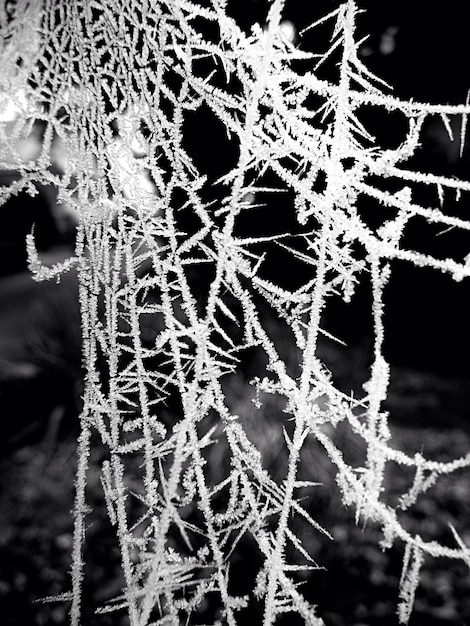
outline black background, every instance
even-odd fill
[[[465,3],[453,1],[442,3],[361,0],[357,5],[365,11],[357,17],[357,34],[359,38],[369,35],[363,46],[363,60],[370,70],[392,87],[391,93],[399,98],[432,103],[464,104],[470,86],[468,28]],[[458,283],[434,270],[414,268],[403,262],[394,262],[391,282],[385,292],[385,318],[386,330],[385,355],[394,365],[409,366],[436,372],[443,375],[468,374],[470,370],[470,333],[468,319],[468,279]],[[459,154],[459,124],[454,125],[456,140],[451,143],[442,122],[436,117],[425,125],[421,149],[412,164],[423,171],[469,179],[469,149],[465,148],[462,159]],[[370,287],[364,284],[350,306],[333,302],[324,324],[340,338],[350,343],[371,342]],[[420,221],[411,227],[405,241],[405,247],[434,254],[440,258],[452,257],[461,261],[470,250],[470,239],[466,233],[442,232],[444,228],[430,228]],[[286,2],[284,17],[291,20],[299,31],[338,6],[338,1],[307,2],[292,0]],[[229,3],[232,14],[248,30],[255,21],[264,22],[269,4],[261,0],[237,0]],[[381,142],[401,141],[402,120],[375,118],[372,111],[369,119],[365,120]],[[302,48],[321,53],[327,48],[333,26],[331,22],[307,33],[296,41]],[[469,209],[468,197],[464,195],[457,206],[449,197],[443,209],[465,218]],[[425,206],[438,206],[437,195],[434,190],[417,199]],[[272,206],[269,214],[258,217],[273,231],[277,228]],[[283,256],[278,268],[287,276],[292,273]],[[387,48],[383,46],[391,35],[393,44]],[[258,224],[252,223],[252,229],[262,230]],[[280,219],[279,230],[286,225]]]

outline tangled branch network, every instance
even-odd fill
[[[362,63],[355,34],[356,3],[348,0],[321,21],[334,24],[329,50],[318,56],[293,45],[281,29],[283,0],[272,0],[265,27],[244,32],[225,10],[225,0],[20,1],[0,8],[2,38],[0,89],[0,168],[19,171],[18,180],[1,190],[2,202],[24,190],[34,196],[41,185],[55,188],[58,202],[77,215],[76,254],[63,264],[43,266],[31,234],[27,241],[30,269],[37,280],[59,279],[65,271],[78,271],[85,379],[75,497],[72,589],[58,599],[71,600],[71,624],[80,624],[84,545],[89,516],[85,493],[91,446],[103,448],[100,470],[106,507],[121,550],[123,593],[99,611],[127,611],[131,626],[190,623],[201,607],[209,605],[212,624],[240,624],[253,602],[260,606],[264,626],[293,611],[311,625],[324,623],[306,598],[296,576],[317,566],[297,530],[299,520],[311,524],[311,532],[330,537],[300,501],[320,488],[302,463],[303,453],[312,446],[331,463],[344,504],[355,509],[357,518],[382,527],[384,548],[397,542],[405,548],[398,615],[402,623],[408,622],[424,556],[470,561],[470,551],[456,532],[454,548],[409,533],[401,514],[442,475],[469,467],[470,456],[446,463],[408,455],[393,446],[383,406],[390,372],[384,356],[383,291],[395,261],[436,269],[459,281],[470,276],[469,259],[441,259],[403,247],[403,235],[410,221],[469,231],[470,221],[445,213],[443,197],[470,191],[470,183],[406,168],[420,144],[424,121],[436,115],[449,129],[451,117],[461,117],[462,143],[470,106],[439,106],[398,100]],[[359,282],[371,281],[374,340],[371,374],[360,398],[343,394],[318,354],[324,316],[332,299],[351,300]],[[265,369],[254,381],[259,421],[266,397],[277,396],[285,409],[269,423],[283,435],[284,451],[275,474],[264,464],[265,450],[251,435],[249,419],[233,412],[227,385],[250,347],[262,354]],[[185,137],[188,121],[199,109],[210,113],[237,151],[232,168],[216,181],[199,171]],[[284,192],[284,211],[293,214],[298,231],[262,237],[238,235],[238,221],[257,209],[253,199],[268,198]],[[394,113],[406,121],[401,144],[384,149],[367,129],[367,112],[376,109]],[[293,290],[275,282],[265,250],[271,244],[305,265],[307,280]],[[256,548],[258,570],[248,593],[235,594],[232,574],[234,554],[248,538]],[[412,469],[415,479],[394,508],[387,502],[385,469],[398,465]],[[266,309],[297,348],[296,371],[284,359],[266,324]],[[361,462],[348,463],[335,434],[340,425],[365,444]],[[40,127],[42,149],[36,159],[25,159],[20,141]],[[420,185],[437,189],[436,206],[423,206],[414,199]],[[360,213],[361,201],[372,203],[382,222],[372,227]],[[338,81],[321,79],[322,67],[338,60]]]

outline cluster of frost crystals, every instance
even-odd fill
[[[256,601],[262,608],[264,626],[272,625],[284,613],[295,612],[311,625],[324,623],[304,597],[294,576],[317,565],[297,532],[299,519],[311,525],[311,533],[329,534],[304,509],[299,494],[315,497],[316,479],[302,464],[303,451],[316,444],[334,468],[344,503],[356,509],[357,517],[382,526],[385,546],[401,541],[405,549],[399,618],[407,622],[425,555],[470,561],[470,552],[457,535],[455,549],[427,541],[406,531],[399,516],[441,475],[469,466],[470,456],[447,463],[408,456],[392,446],[383,405],[390,372],[381,350],[384,336],[382,293],[395,260],[445,271],[458,281],[470,275],[470,265],[459,259],[438,259],[401,247],[402,235],[410,219],[468,231],[470,222],[414,202],[413,190],[420,184],[436,187],[439,196],[470,190],[469,182],[408,170],[406,164],[418,148],[424,120],[439,115],[447,126],[452,116],[462,116],[463,133],[470,106],[436,106],[396,100],[360,61],[355,35],[356,4],[348,0],[327,17],[335,23],[330,49],[320,59],[293,46],[281,28],[283,0],[272,1],[265,27],[245,33],[226,12],[224,0],[93,1],[20,0],[1,9],[0,168],[17,170],[17,182],[1,190],[3,200],[26,189],[32,195],[41,184],[55,187],[58,201],[78,216],[75,256],[59,266],[43,267],[31,235],[27,242],[31,270],[38,280],[60,277],[65,270],[79,272],[85,382],[76,486],[72,587],[71,623],[80,624],[85,532],[93,513],[87,508],[86,489],[90,445],[100,445],[103,493],[120,548],[124,581],[122,595],[100,610],[126,610],[132,626],[190,623],[201,607],[208,607],[213,624],[244,624],[244,612]],[[371,280],[375,339],[372,369],[361,399],[343,396],[317,353],[322,318],[331,298],[350,299],[361,280]],[[264,355],[265,371],[255,381],[260,401],[273,394],[285,401],[286,410],[275,418],[285,450],[276,473],[265,464],[265,451],[242,415],[233,414],[224,383],[236,372],[240,356],[251,346]],[[255,208],[248,199],[264,192],[259,175],[271,171],[291,197],[303,245],[283,234],[262,238],[235,235],[239,216]],[[210,112],[239,150],[233,167],[220,181],[209,180],[197,170],[184,137],[189,119],[201,107]],[[262,272],[269,261],[256,251],[269,239],[311,269],[309,281],[293,291],[277,285]],[[382,150],[360,120],[374,106],[401,114],[408,124],[401,145]],[[233,557],[240,545],[255,545],[259,570],[250,592],[233,592]],[[292,373],[269,334],[260,306],[272,309],[285,333],[292,333],[300,356],[296,373]],[[387,503],[383,471],[394,464],[414,468],[416,480],[395,509]],[[353,467],[347,462],[335,435],[339,424],[364,442],[365,457]],[[367,196],[385,216],[380,227],[373,228],[363,220],[357,206]],[[26,159],[19,146],[39,126],[43,146],[37,158]],[[340,53],[338,82],[320,79],[319,67]],[[374,180],[398,180],[397,193],[374,186]],[[206,193],[217,182],[215,201]]]

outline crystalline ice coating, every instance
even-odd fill
[[[272,2],[266,26],[246,33],[225,12],[223,1],[155,0],[151,2],[24,0],[4,6],[1,17],[0,168],[16,168],[20,177],[1,193],[2,202],[23,190],[33,194],[39,185],[51,185],[78,220],[76,254],[62,265],[43,267],[31,234],[27,240],[30,268],[36,280],[55,278],[74,267],[79,273],[85,374],[85,388],[76,485],[72,625],[80,624],[83,546],[90,514],[86,504],[87,461],[93,432],[109,453],[101,471],[105,502],[119,541],[124,579],[123,595],[103,611],[125,607],[132,626],[186,623],[207,598],[217,603],[223,624],[241,623],[249,597],[231,595],[231,558],[243,536],[251,535],[263,556],[253,594],[264,603],[264,626],[272,625],[281,614],[293,610],[311,625],[323,624],[290,573],[316,566],[296,533],[293,519],[302,519],[328,537],[298,500],[298,488],[315,490],[316,480],[301,468],[303,450],[316,438],[335,471],[344,502],[385,530],[384,545],[399,540],[406,545],[399,613],[402,623],[408,620],[424,555],[469,560],[461,538],[454,549],[410,535],[384,497],[384,470],[390,463],[416,468],[415,481],[400,503],[416,498],[438,476],[469,465],[469,457],[445,464],[408,456],[392,447],[383,404],[390,372],[382,353],[384,334],[382,293],[396,261],[434,268],[460,280],[470,275],[468,259],[437,258],[403,247],[403,232],[413,219],[469,231],[470,221],[445,214],[445,191],[470,191],[470,182],[406,169],[419,144],[424,119],[439,115],[448,128],[450,117],[462,116],[462,142],[470,106],[442,106],[400,101],[363,64],[355,34],[357,6],[349,0],[328,16],[334,27],[330,47],[320,58],[293,45],[295,26],[282,18],[283,1]],[[332,297],[350,300],[362,280],[372,282],[375,343],[370,379],[361,398],[344,397],[317,352],[323,316]],[[286,412],[278,416],[285,469],[283,481],[276,481],[241,411],[233,409],[224,385],[249,347],[264,353],[265,370],[256,381],[258,408],[272,394],[286,400]],[[185,136],[192,113],[208,111],[238,148],[236,162],[217,182],[199,170]],[[239,216],[257,209],[258,197],[268,191],[259,175],[270,170],[293,199],[285,204],[303,228],[295,233],[249,237],[235,236]],[[397,112],[407,120],[407,130],[396,149],[382,149],[359,114],[371,107]],[[272,244],[308,267],[304,284],[292,291],[264,273],[271,255],[259,252],[259,243]],[[260,311],[261,300],[275,312],[299,349],[299,375],[293,376]],[[340,422],[366,444],[362,466],[350,467],[334,434]],[[441,207],[419,206],[412,190],[417,184],[434,186]],[[385,218],[377,229],[363,220],[357,206],[367,196]],[[40,126],[41,149],[32,159],[20,149],[22,141]],[[320,79],[319,69],[340,55],[338,82]],[[373,185],[376,178],[398,180],[399,190],[391,193]],[[217,183],[225,197],[208,200],[207,190]],[[301,59],[311,67],[299,74],[293,61]],[[292,563],[290,546],[300,557]]]

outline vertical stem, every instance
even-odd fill
[[[81,433],[79,438],[78,453],[78,464],[76,482],[76,491],[74,507],[74,524],[72,558],[72,589],[73,595],[70,619],[72,626],[79,626],[81,617],[81,595],[84,563],[83,556],[83,544],[85,536],[86,494],[86,477],[88,466],[89,447],[91,434],[90,430],[89,423],[86,417],[86,408],[81,418]]]
[[[296,403],[295,428],[290,451],[288,471],[285,481],[285,487],[283,504],[280,514],[274,548],[271,554],[263,626],[272,626],[276,616],[275,599],[280,577],[283,572],[284,560],[283,554],[285,546],[289,515],[294,496],[295,480],[300,453],[306,434],[307,415],[309,410],[309,402],[308,397],[314,363],[322,310],[324,305],[324,288],[326,269],[326,235],[328,231],[328,225],[324,224],[322,231],[322,242],[317,267],[317,275],[313,292],[306,346],[304,350],[302,374],[298,391],[299,397]]]

